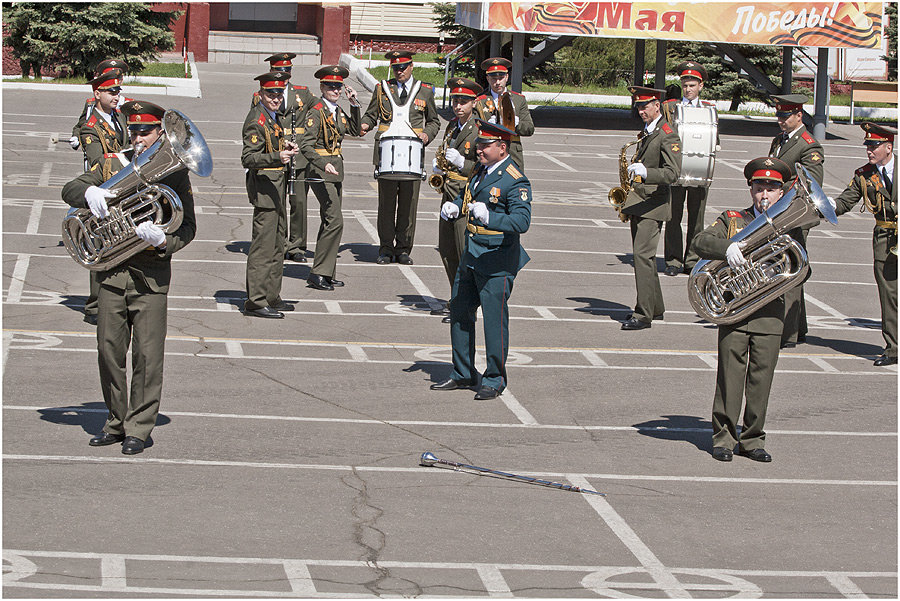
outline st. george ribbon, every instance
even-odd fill
[[[567,491],[604,496],[607,494],[571,485],[549,481],[531,477],[465,464],[449,461],[437,458],[433,453],[426,451],[420,456],[420,465],[427,467],[431,467],[437,464],[447,465],[457,470],[470,470],[485,474],[491,474],[538,485],[561,489]]]

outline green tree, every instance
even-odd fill
[[[884,29],[884,33],[888,40],[887,51],[887,55],[881,57],[887,62],[888,76],[889,80],[896,81],[898,77],[898,46],[897,23],[897,4],[892,2],[885,3],[884,15],[887,23]]]
[[[561,49],[555,54],[551,66],[547,69],[548,83],[559,83],[564,85],[587,86],[605,86],[628,85],[632,83],[635,52],[635,43],[633,39],[611,38],[578,37],[568,46]],[[646,43],[644,70],[652,70],[655,62],[655,43]]]
[[[730,110],[737,110],[739,104],[745,99],[764,100],[769,96],[766,92],[757,88],[746,76],[740,76],[738,67],[731,62],[727,62],[710,46],[701,42],[685,42],[671,41],[667,48],[667,72],[674,72],[677,65],[686,60],[693,60],[702,64],[708,72],[708,79],[704,83],[703,96],[708,99],[731,100]],[[746,59],[763,72],[779,87],[781,80],[782,49],[776,46],[750,45],[733,45]]]
[[[3,4],[3,21],[7,27],[7,37],[4,42],[10,46],[14,55],[20,61],[24,77],[31,71],[37,78],[43,68],[57,69],[71,76],[93,77],[96,66],[105,58],[120,58],[128,64],[131,72],[139,72],[146,62],[154,60],[159,52],[173,49],[175,40],[169,26],[181,13],[177,11],[154,12],[147,3],[52,3],[25,2]]]
[[[469,38],[474,36],[477,30],[472,29],[455,23],[456,11],[456,3],[439,2],[427,4],[432,8],[433,14],[431,19],[438,31],[445,33],[449,37],[454,39],[459,43],[461,43]]]

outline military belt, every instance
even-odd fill
[[[341,156],[341,149],[337,148],[332,151],[325,149],[315,148],[315,152],[321,156]]]
[[[498,235],[503,234],[503,232],[489,229],[467,222],[466,226],[467,230],[475,234],[490,235]]]
[[[898,225],[896,221],[883,221],[876,219],[876,226],[881,227],[887,229],[897,229]]]
[[[285,167],[283,166],[282,166],[280,167],[259,168],[257,171],[283,171]]]

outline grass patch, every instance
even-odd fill
[[[65,78],[42,80],[38,80],[29,78],[15,77],[4,77],[1,81],[9,83],[55,84],[74,85],[87,85],[87,81],[82,78]],[[135,82],[128,82],[122,85],[128,88],[139,87],[167,87],[163,84]]]
[[[183,63],[160,62],[156,63],[148,63],[143,70],[135,75],[140,76],[169,77],[180,78],[185,78],[185,68]],[[191,66],[189,62],[187,66],[188,72],[188,76],[191,76]]]
[[[184,67],[183,63],[148,63],[143,70],[135,74],[137,76],[160,77],[184,78]],[[4,77],[3,82],[24,83],[46,83],[72,85],[85,85],[88,80],[78,77],[70,77],[50,79],[37,79],[18,77]],[[128,87],[138,86],[153,87],[160,87],[162,84],[131,82],[124,84]],[[189,75],[191,70],[189,63],[188,67]]]

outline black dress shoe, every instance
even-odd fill
[[[449,305],[445,304],[440,308],[436,309],[432,309],[430,312],[431,315],[450,315]]]
[[[732,461],[733,457],[733,450],[723,447],[714,447],[712,451],[712,457],[716,460],[726,462]]]
[[[787,341],[782,343],[781,344],[780,348],[783,349],[789,349],[794,348],[796,347],[796,343]]]
[[[96,314],[85,314],[83,320],[84,322],[94,326],[96,326],[98,322],[98,318]]]
[[[248,316],[254,316],[263,318],[280,319],[284,317],[283,313],[271,307],[268,306],[255,309],[245,309],[244,314]]]
[[[334,288],[325,277],[317,274],[310,274],[307,280],[308,286],[319,290],[332,291],[334,290]]]
[[[797,343],[806,343],[806,334],[798,334]]]
[[[668,276],[676,276],[680,274],[682,270],[683,269],[673,266],[667,266],[664,271],[664,274]]]
[[[651,327],[651,323],[643,321],[633,318],[629,319],[629,320],[622,323],[621,328],[623,330],[639,330],[646,329]]]
[[[448,315],[447,315],[442,318],[442,323],[451,323],[451,317]]]
[[[410,256],[406,253],[402,253],[397,256],[397,262],[404,265],[412,265],[413,261]]]
[[[761,448],[750,450],[745,450],[739,447],[738,454],[758,462],[771,462],[772,459],[771,455]]]
[[[269,308],[273,309],[277,311],[286,312],[291,312],[295,310],[294,306],[283,301],[281,302],[270,306]]]
[[[500,391],[495,388],[488,386],[482,386],[477,393],[474,398],[474,400],[488,400],[493,399],[500,395]]]
[[[93,437],[89,440],[89,446],[105,446],[121,442],[126,439],[124,434],[113,434],[105,432],[101,432],[100,434]]]
[[[890,357],[892,356],[880,355],[874,362],[874,366],[886,366],[896,364],[898,363],[898,359],[896,356]]]
[[[343,281],[337,280],[331,277],[323,276],[324,278],[331,286],[336,287],[342,287],[345,285]]]
[[[391,263],[392,259],[392,257],[388,255],[379,255],[377,259],[376,258],[376,263],[380,265],[389,264]]]
[[[295,251],[291,252],[287,252],[285,255],[285,259],[288,260],[301,263],[306,263],[308,262],[304,252],[300,251]]]
[[[461,388],[469,388],[474,385],[474,381],[462,380],[455,380],[451,378],[442,382],[433,384],[430,387],[431,390],[439,390],[444,391],[455,390]]]
[[[122,447],[122,453],[128,455],[138,454],[143,452],[145,445],[143,440],[132,436],[127,436],[124,441]]]
[[[682,272],[685,274],[690,275],[693,270],[694,266],[695,265],[687,266],[687,265],[683,268]]]

